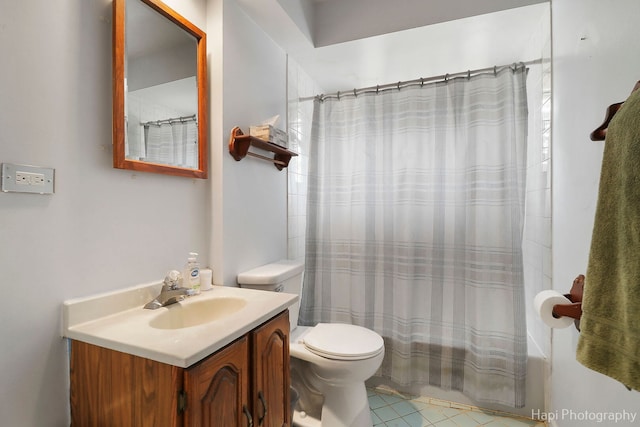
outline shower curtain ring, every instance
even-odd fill
[[[494,65],[494,76],[497,76],[497,66]]]
[[[421,77],[420,80],[420,86],[423,87],[424,85],[424,78]]]
[[[380,93],[379,92],[379,85],[376,85],[376,94]]]
[[[401,82],[400,80],[397,84],[397,89],[400,90],[401,88]]]
[[[355,88],[353,90],[354,97],[358,98],[357,97],[357,92]]]
[[[471,76],[471,72],[472,71],[468,70],[467,79],[470,80]]]

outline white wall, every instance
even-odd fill
[[[223,39],[221,76],[216,77],[221,81],[222,93],[212,93],[213,98],[222,96],[222,121],[217,124],[212,123],[213,159],[218,188],[213,203],[214,226],[213,237],[215,246],[213,250],[214,284],[235,285],[237,274],[260,265],[286,258],[287,216],[286,170],[280,171],[271,163],[248,157],[237,162],[230,156],[227,145],[231,129],[238,125],[247,135],[250,126],[276,115],[280,115],[280,126],[286,126],[286,55],[238,6],[234,0],[222,0],[222,35]],[[210,14],[209,28],[215,27],[214,19],[220,20]]]
[[[553,245],[553,288],[566,294],[575,276],[586,271],[604,142],[590,142],[589,133],[602,123],[607,105],[626,99],[640,75],[640,43],[635,22],[640,15],[640,3],[636,0],[619,0],[603,2],[596,0],[552,0],[553,61]],[[552,344],[551,411],[569,410],[603,412],[627,410],[640,414],[640,393],[628,391],[615,381],[585,368],[574,359],[578,334],[574,328],[554,330]],[[568,416],[556,421],[558,426],[614,425],[568,419]]]

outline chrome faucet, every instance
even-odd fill
[[[160,294],[153,300],[148,303],[143,307],[146,309],[155,309],[176,303],[183,300],[186,296],[194,294],[193,289],[181,287],[179,285],[181,281],[181,276],[179,272],[175,270],[168,273],[164,280]]]

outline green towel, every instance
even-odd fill
[[[584,290],[583,313],[580,324],[581,330],[577,350],[577,360],[587,367],[611,377],[636,390],[640,390],[640,90],[636,90],[625,102],[608,126],[603,157],[597,206]]]

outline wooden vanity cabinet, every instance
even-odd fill
[[[289,328],[288,311],[286,310],[212,355],[188,368],[182,368],[76,341],[72,341],[71,362],[71,406],[72,426],[227,427],[290,427],[289,376]]]
[[[182,426],[182,416],[178,411],[180,392],[183,388],[183,369],[178,367],[123,353],[79,341],[72,341],[70,368],[70,391],[71,425],[75,427],[96,426]]]

